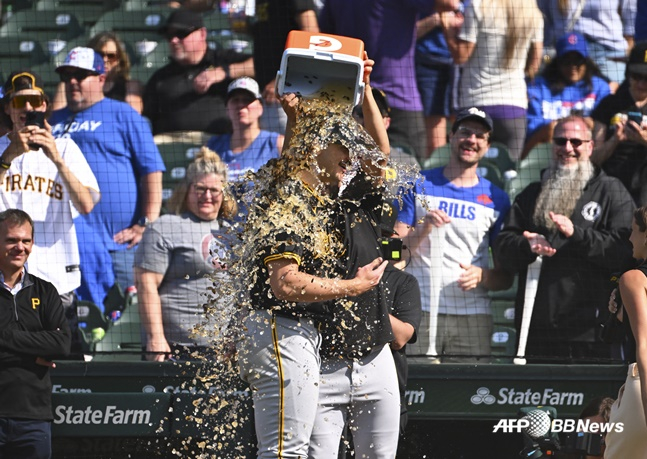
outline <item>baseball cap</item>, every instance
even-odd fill
[[[60,72],[63,68],[76,68],[86,70],[102,76],[105,72],[104,61],[100,54],[96,53],[93,49],[85,47],[74,47],[68,54],[63,64],[62,64],[56,68],[56,72]]]
[[[20,70],[11,73],[2,87],[2,92],[5,97],[9,97],[14,93],[26,89],[35,89],[39,91],[43,94],[46,92],[43,89],[43,81],[39,76],[30,70]]]
[[[647,41],[642,41],[634,45],[629,56],[628,65],[628,71],[637,73],[647,74]]]
[[[486,126],[489,132],[493,131],[493,122],[490,116],[486,112],[475,107],[473,107],[468,109],[464,109],[458,112],[452,127],[452,132],[455,133],[461,123],[466,120],[471,119],[481,122],[485,126]]]
[[[233,92],[238,90],[242,90],[246,91],[250,93],[257,99],[262,99],[262,96],[260,92],[258,83],[253,79],[249,77],[240,77],[231,82],[228,87],[227,92],[226,103],[230,97]]]
[[[588,51],[586,41],[583,35],[573,32],[567,34],[563,36],[557,41],[555,46],[556,54],[559,57],[567,53],[572,52],[576,52],[584,57],[588,57]]]
[[[201,14],[184,8],[180,8],[171,13],[163,27],[160,29],[160,33],[164,34],[169,30],[176,30],[186,32],[191,32],[204,27],[203,19]]]

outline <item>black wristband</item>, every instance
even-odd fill
[[[11,167],[11,162],[6,162],[1,156],[0,159],[0,168],[7,170]]]

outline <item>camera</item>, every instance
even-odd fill
[[[44,128],[45,114],[44,112],[36,111],[29,111],[25,113],[26,119],[25,126],[36,126],[40,128]],[[37,150],[42,147],[37,144],[33,143],[29,143],[28,145],[31,150]]]
[[[389,260],[398,261],[402,259],[402,255],[403,243],[401,239],[397,238],[383,237],[377,240],[380,245],[383,260]]]

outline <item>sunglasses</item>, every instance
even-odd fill
[[[564,146],[569,142],[570,142],[573,147],[576,148],[580,146],[584,143],[587,143],[592,141],[590,140],[586,140],[574,138],[557,137],[553,137],[553,142],[555,145],[563,147]]]
[[[579,55],[571,56],[566,56],[562,57],[560,61],[561,65],[566,66],[576,66],[578,67],[583,65],[586,63],[586,59],[582,56],[578,54]]]
[[[29,95],[18,95],[14,96],[11,100],[12,106],[16,109],[20,109],[24,108],[28,102],[32,108],[37,108],[42,106],[45,100],[42,94],[31,94]]]
[[[79,83],[80,83],[87,78],[96,74],[89,72],[81,70],[77,71],[66,71],[60,73],[60,81],[66,83],[71,82],[73,78]]]
[[[169,41],[176,37],[181,40],[185,39],[188,36],[197,30],[196,28],[189,28],[191,29],[186,29],[182,30],[174,29],[166,30],[164,33],[164,37]]]
[[[647,82],[647,74],[630,73],[630,78],[636,81],[643,82],[643,83]]]
[[[110,62],[114,62],[118,60],[118,54],[115,52],[99,52],[99,54],[103,57],[104,61],[106,60]]]

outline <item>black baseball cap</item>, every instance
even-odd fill
[[[43,82],[41,78],[35,73],[30,70],[19,70],[11,73],[3,85],[3,93],[5,98],[10,98],[13,93],[26,89],[35,89],[39,91],[44,95]]]
[[[191,32],[204,27],[203,19],[201,14],[184,8],[180,8],[171,13],[163,27],[160,29],[160,33],[164,34],[169,30],[175,30],[185,32]]]
[[[636,43],[632,49],[628,61],[628,71],[631,72],[643,74],[647,74],[647,41],[641,41],[643,42]]]
[[[473,120],[478,121],[486,127],[489,133],[493,131],[493,122],[490,116],[486,112],[475,107],[470,108],[461,110],[457,114],[455,120],[452,126],[452,132],[455,133],[458,128],[463,121],[468,120]]]

